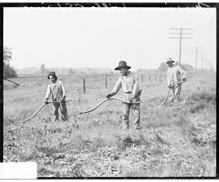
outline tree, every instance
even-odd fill
[[[194,69],[195,68],[191,65],[189,64],[185,64],[185,62],[181,67],[186,71],[193,71]]]
[[[4,68],[4,78],[10,78],[17,77],[17,73],[16,72],[14,69],[15,68],[13,68],[8,65],[7,64]]]
[[[161,63],[158,69],[160,72],[164,72],[167,71],[168,67],[167,67],[166,63]]]
[[[17,74],[13,67],[10,67],[10,61],[12,58],[12,49],[5,46],[3,52],[4,56],[3,54],[3,68],[4,72],[3,75],[5,78],[10,78],[17,77]]]
[[[47,72],[46,71],[45,64],[41,64],[40,68],[40,72],[43,73]]]
[[[10,60],[12,59],[12,49],[5,46],[4,49],[4,53],[3,57],[4,57],[3,61],[3,65],[5,66],[10,64]]]
[[[75,72],[71,67],[68,72],[71,74],[75,73]]]

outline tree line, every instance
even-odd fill
[[[4,54],[3,65],[4,73],[3,71],[4,78],[11,78],[19,76],[17,74],[17,73],[14,68],[10,66],[10,60],[12,60],[12,49],[5,46],[4,49]],[[167,71],[168,68],[165,62],[164,62],[160,64],[158,69],[154,69],[161,72],[163,72]],[[183,63],[181,66],[185,71],[193,71],[194,69],[194,67],[192,65]],[[50,72],[48,71],[50,70],[46,69],[45,64],[41,64],[40,69],[39,67],[39,72],[43,74]],[[74,71],[71,67],[69,70],[69,73],[74,73]],[[146,70],[142,69],[138,69],[137,72],[143,72]],[[178,64],[178,62],[174,63],[177,64]]]
[[[194,69],[194,67],[192,65],[184,63],[184,64],[181,65],[182,69],[185,69],[183,70],[190,72],[188,71],[193,71]],[[158,69],[160,72],[164,72],[167,71],[168,68],[165,62],[163,63],[161,63]],[[179,65],[177,60],[175,63],[177,65]]]
[[[12,58],[12,49],[5,46],[4,48],[3,55],[3,77],[6,78],[11,78],[16,77],[18,76],[14,68],[10,66],[10,61]]]

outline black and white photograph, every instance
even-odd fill
[[[81,3],[45,3],[9,3],[1,4],[3,8],[3,64],[1,70],[3,77],[1,88],[2,95],[1,102],[3,109],[2,135],[3,139],[3,160],[0,164],[0,179],[135,179],[181,179],[218,178],[218,172],[216,160],[217,151],[216,144],[216,91],[217,47],[217,27],[218,3],[103,3],[99,2]]]

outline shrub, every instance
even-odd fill
[[[4,73],[3,73],[5,78],[13,78],[17,77],[17,74],[13,67],[8,66],[10,65],[5,65],[4,68]]]

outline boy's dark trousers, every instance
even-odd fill
[[[67,111],[66,102],[62,102],[60,103],[53,103],[53,121],[55,121],[59,119],[59,114],[58,109],[60,108],[61,113],[61,117],[62,121],[68,120],[67,119]]]

